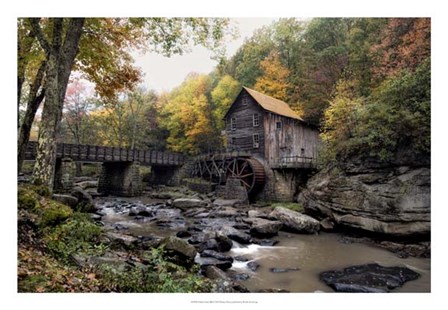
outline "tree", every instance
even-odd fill
[[[52,35],[51,41],[46,37],[41,27],[37,18],[32,18],[30,21],[37,38],[46,55],[46,81],[45,104],[42,113],[41,125],[39,131],[36,161],[33,173],[33,182],[38,185],[42,184],[48,186],[51,190],[53,187],[53,178],[56,159],[56,135],[59,130],[62,115],[63,101],[69,78],[74,60],[78,51],[78,47],[85,19],[83,18],[75,18],[71,19],[65,23],[62,18],[55,18],[50,20]]]
[[[181,152],[186,152],[192,154],[196,154],[216,148],[220,145],[220,139],[213,129],[212,120],[212,110],[207,95],[210,91],[210,81],[207,75],[190,74],[183,83],[169,94],[163,95],[160,99],[161,112],[160,125],[169,132],[167,143],[168,148],[174,151]]]
[[[241,89],[241,85],[234,79],[230,75],[226,75],[221,78],[216,86],[211,93],[211,98],[213,114],[213,127],[217,130],[216,134],[219,135],[224,128],[224,123],[223,119],[226,113],[235,99]]]
[[[46,63],[42,54],[38,47],[38,43],[34,32],[29,25],[23,20],[18,19],[18,46],[17,91],[18,131],[18,147],[17,151],[18,155],[18,172],[20,172],[22,167],[28,142],[30,137],[30,133],[36,113],[45,95],[45,90],[43,84],[46,67]],[[22,118],[20,111],[23,104],[22,99],[26,102],[26,108]]]
[[[430,56],[431,46],[430,42],[431,32],[431,22],[429,18],[393,18],[389,19],[380,36],[380,40],[378,44],[372,46],[371,51],[376,58],[377,66],[373,67],[376,78],[380,80],[396,74],[404,69],[415,70],[418,65],[425,59]]]
[[[63,121],[71,134],[72,138],[71,140],[76,144],[85,144],[85,136],[88,135],[86,125],[89,111],[93,105],[93,99],[89,95],[86,84],[85,82],[79,79],[76,79],[69,84],[66,92],[64,106]]]
[[[260,64],[263,71],[263,75],[256,80],[255,89],[263,93],[283,101],[287,101],[288,97],[287,95],[290,85],[288,81],[288,78],[290,74],[289,70],[281,63],[278,52],[271,52]]]
[[[45,75],[46,82],[45,105],[43,110],[41,127],[39,131],[37,159],[33,173],[33,179],[36,184],[43,184],[51,188],[55,162],[55,138],[60,126],[64,94],[72,68],[82,71],[91,81],[96,82],[98,92],[101,96],[111,98],[119,91],[133,86],[138,81],[139,71],[130,65],[132,59],[128,51],[133,44],[155,50],[166,55],[179,54],[185,51],[190,44],[201,44],[218,51],[228,25],[228,19],[186,18],[172,18],[89,19],[79,18],[68,19],[52,18],[42,20],[38,18],[32,18],[28,20],[44,54],[47,65]],[[74,63],[79,50],[80,54]]]

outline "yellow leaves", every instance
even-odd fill
[[[160,122],[162,127],[169,130],[170,134],[167,140],[168,146],[173,151],[181,152],[198,153],[210,145],[211,139],[213,139],[213,129],[211,115],[211,107],[206,95],[209,89],[210,81],[206,75],[190,74],[181,86],[176,89],[168,96],[162,99],[166,102],[162,107]]]
[[[255,85],[255,90],[256,90],[280,100],[286,101],[288,97],[287,96],[287,92],[290,86],[288,79],[290,72],[281,62],[278,52],[273,51],[262,61],[260,63],[264,73],[261,77],[257,78],[257,81]]]

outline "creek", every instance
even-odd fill
[[[269,239],[278,243],[273,246],[261,246],[257,244],[242,245],[234,241],[232,249],[227,253],[235,259],[227,273],[231,275],[246,273],[246,280],[239,282],[252,291],[256,291],[268,289],[281,289],[293,292],[332,292],[333,290],[319,279],[319,274],[325,271],[339,269],[355,265],[374,263],[384,266],[393,266],[406,267],[421,274],[419,278],[408,282],[392,292],[430,292],[430,258],[400,258],[395,254],[384,249],[370,245],[359,243],[347,243],[341,242],[342,235],[335,233],[327,233],[321,232],[315,235],[295,234],[280,231],[278,235]],[[135,236],[162,237],[173,235],[190,227],[198,227],[216,230],[219,225],[233,223],[234,218],[226,217],[208,218],[203,215],[194,217],[185,216],[179,209],[168,207],[164,205],[165,200],[157,200],[146,198],[111,198],[98,198],[95,205],[102,216],[101,220],[106,228]],[[130,211],[136,209],[145,210],[146,216],[130,216]],[[256,262],[259,266],[254,272],[247,266],[251,262]],[[195,261],[200,262],[199,254]]]

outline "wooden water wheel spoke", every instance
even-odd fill
[[[243,178],[255,175],[253,173],[249,173],[244,175],[239,175],[239,178]]]
[[[240,179],[240,180],[246,188],[246,189],[250,189],[251,185],[250,187],[250,184],[246,183],[243,179]]]
[[[231,160],[228,164],[226,171],[227,178],[231,178],[238,179],[241,183],[247,190],[248,194],[253,195],[257,193],[264,185],[266,179],[263,165],[255,159],[250,158],[236,157]]]
[[[245,188],[249,196],[252,197],[263,188],[266,179],[264,167],[258,160],[248,157],[242,157],[220,156],[214,155],[209,157],[200,158],[196,161],[192,170],[193,176],[203,178],[220,185],[225,183],[230,178],[239,180],[241,185]]]
[[[239,174],[241,174],[247,166],[247,162],[244,162],[244,163],[241,169]]]

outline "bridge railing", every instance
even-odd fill
[[[76,161],[90,161],[94,162],[117,161],[138,161],[143,164],[172,165],[182,165],[185,161],[185,157],[183,154],[150,150],[126,149],[127,148],[110,147],[90,145],[84,145],[61,143],[57,144],[56,154],[57,158],[71,158]],[[37,142],[33,141],[30,141],[27,146],[25,158],[29,160],[35,159],[37,152]]]

